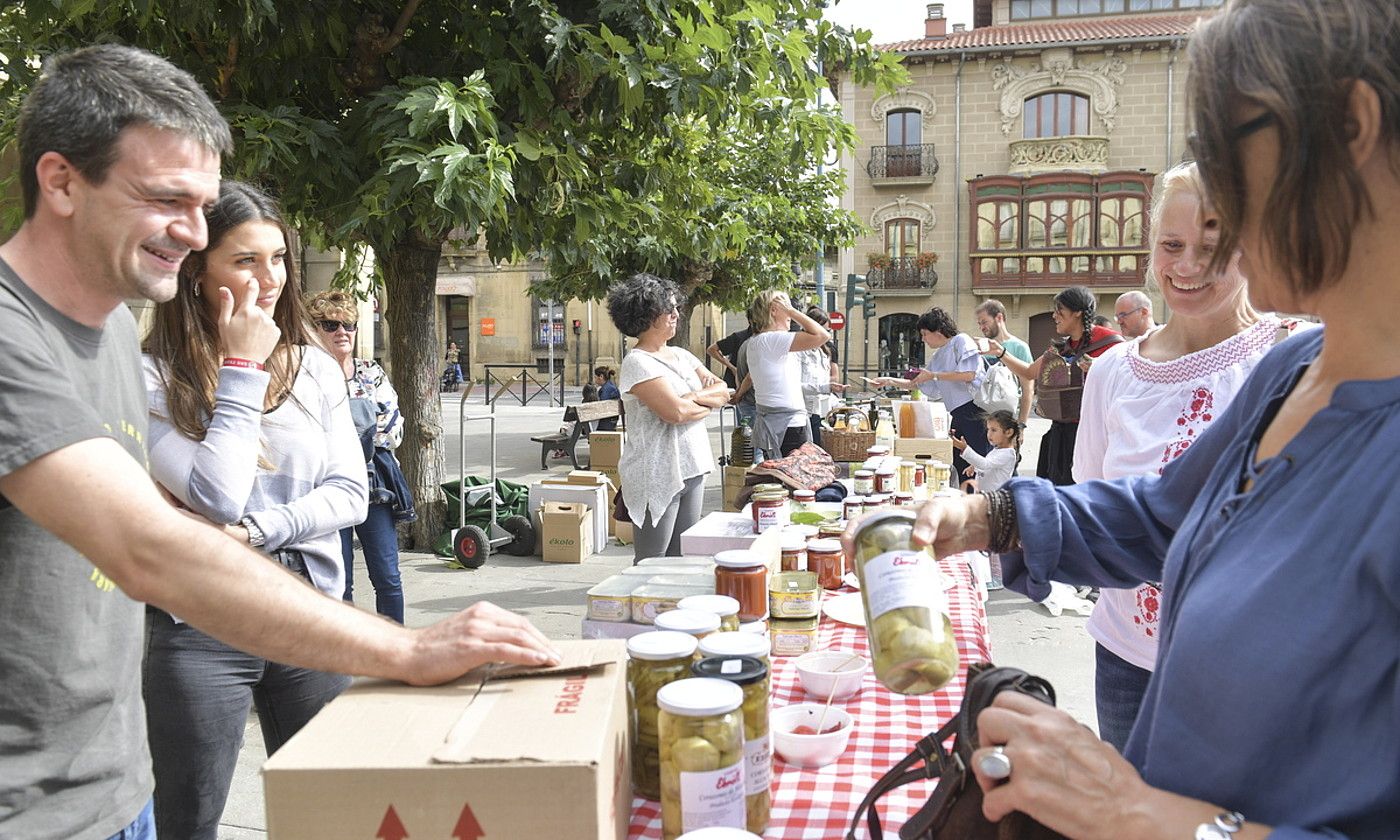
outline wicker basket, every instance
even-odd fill
[[[875,443],[875,432],[869,426],[868,416],[858,408],[846,406],[832,409],[825,417],[822,432],[822,447],[830,454],[834,461],[864,461],[866,450]],[[834,428],[837,416],[845,416],[846,429]]]

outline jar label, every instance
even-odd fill
[[[597,621],[618,622],[625,622],[628,618],[629,599],[604,598],[589,598],[588,610],[590,618]]]
[[[943,641],[943,624],[941,617],[947,613],[947,605],[935,559],[923,551],[897,550],[880,554],[864,563],[861,577],[862,587],[868,606],[871,622],[890,611],[903,608],[927,608],[930,612],[929,629],[939,643]]]
[[[785,527],[788,523],[787,503],[775,504],[777,505],[756,505],[756,512],[757,532],[762,533],[771,528],[778,528]]]
[[[688,832],[702,828],[719,826],[741,828],[746,825],[746,792],[743,763],[736,763],[730,767],[708,772],[679,772],[683,831]]]
[[[744,748],[745,756],[745,773],[746,793],[750,795],[767,792],[771,784],[771,753],[770,736],[766,736],[747,741]]]

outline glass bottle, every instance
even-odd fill
[[[688,676],[697,646],[696,637],[672,631],[648,631],[627,639],[628,662],[627,675],[629,730],[632,751],[631,760],[633,790],[638,797],[654,800],[660,800],[660,768],[657,694],[662,686]]]
[[[688,678],[665,684],[657,694],[663,840],[674,840],[687,831],[708,826],[744,828],[747,824],[742,709],[744,698],[742,688],[728,681],[706,678]]]

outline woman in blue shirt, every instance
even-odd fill
[[[616,375],[616,370],[606,366],[596,366],[594,370],[594,384],[598,386],[597,400],[612,400],[621,398],[620,390],[613,380]],[[617,417],[600,420],[596,429],[600,431],[612,431],[616,429]]]
[[[1400,505],[1382,471],[1400,462],[1400,343],[1378,339],[1373,319],[1400,311],[1400,63],[1400,6],[1389,0],[1234,0],[1197,30],[1190,43],[1194,154],[1223,227],[1215,260],[1222,265],[1239,252],[1257,310],[1312,313],[1328,326],[1284,342],[1265,357],[1224,414],[1160,475],[1055,487],[1039,479],[1016,479],[995,493],[927,503],[921,510],[914,538],[944,553],[986,546],[1001,551],[1007,585],[1036,598],[1053,579],[1122,587],[1160,578],[1165,591],[1157,665],[1122,757],[1064,713],[1024,697],[1003,694],[978,719],[982,746],[974,758],[991,820],[1021,810],[1069,837],[1190,838],[1395,838],[1400,828],[1400,564],[1395,545]],[[979,764],[993,750],[1011,760],[1005,783],[982,775]]]
[[[972,400],[983,376],[983,364],[980,353],[970,336],[960,333],[951,315],[941,308],[936,307],[921,315],[917,323],[921,338],[932,352],[924,369],[908,379],[885,377],[873,380],[880,384],[901,387],[917,387],[930,399],[941,399],[950,416],[950,432],[964,439],[979,452],[989,451],[981,409]],[[970,466],[959,449],[954,455],[951,481],[955,487],[964,480],[963,473]]]

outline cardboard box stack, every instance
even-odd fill
[[[578,503],[586,506],[589,511],[588,520],[592,528],[591,547],[605,546],[608,539],[610,514],[609,495],[614,489],[612,482],[603,473],[595,471],[574,470],[564,478],[545,479],[531,486],[528,505],[534,517],[537,531],[543,538],[543,525],[541,510],[546,502]],[[542,550],[544,543],[542,539],[540,545]]]
[[[545,503],[540,512],[541,529],[540,533],[541,557],[546,562],[578,564],[593,554],[593,529],[590,508],[580,503],[552,502]]]
[[[327,706],[263,766],[268,837],[272,840],[341,840],[353,837],[423,837],[554,838],[558,840],[626,840],[631,806],[624,643],[617,641],[556,641],[565,661],[551,669],[473,672],[448,685],[427,688],[363,679]]]

